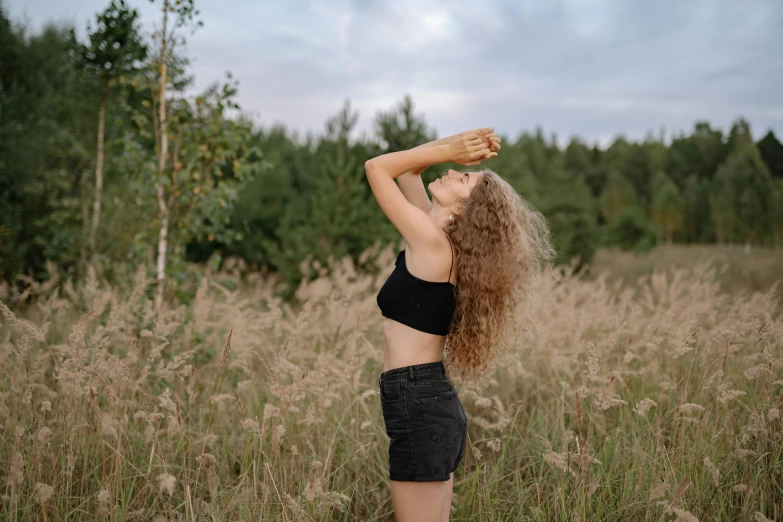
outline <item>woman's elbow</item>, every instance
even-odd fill
[[[371,158],[365,162],[364,166],[366,174],[367,175],[369,175],[372,170],[374,170],[374,158]]]

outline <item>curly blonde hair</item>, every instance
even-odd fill
[[[503,340],[516,329],[515,321],[518,316],[518,309],[529,297],[530,291],[540,273],[555,256],[546,219],[515,191],[512,186],[492,170],[484,168],[476,172],[485,176],[472,190],[470,196],[457,203],[462,212],[444,227],[458,253],[457,298],[456,311],[449,330],[444,361],[448,374],[453,367],[464,381],[472,381],[484,373],[492,359],[500,353]]]

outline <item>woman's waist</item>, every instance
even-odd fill
[[[383,383],[392,381],[415,382],[421,381],[430,384],[434,382],[452,385],[450,381],[446,375],[445,368],[442,361],[410,365],[402,367],[388,369],[382,372],[379,378],[379,385],[383,385]]]
[[[390,319],[384,319],[384,337],[385,341],[384,352],[384,371],[407,366],[437,362],[442,360],[446,337],[419,331]]]

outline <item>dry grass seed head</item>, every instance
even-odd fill
[[[35,494],[36,500],[40,505],[44,505],[54,494],[54,488],[44,483],[38,482],[35,487]]]
[[[158,486],[161,491],[167,492],[169,496],[172,496],[173,494],[176,482],[176,478],[174,476],[167,473],[162,473],[157,476]]]

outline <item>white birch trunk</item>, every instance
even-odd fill
[[[100,104],[97,146],[97,157],[95,175],[95,196],[89,242],[90,246],[90,262],[93,263],[96,251],[96,237],[101,215],[101,204],[103,181],[104,147],[105,121],[105,114],[106,98],[102,97]]]
[[[155,298],[156,309],[161,309],[166,278],[167,243],[169,223],[169,210],[166,203],[166,195],[160,180],[166,173],[166,160],[168,151],[166,101],[165,94],[167,78],[167,31],[168,9],[169,1],[165,0],[163,5],[164,15],[161,40],[161,73],[159,91],[159,101],[160,147],[158,161],[158,181],[156,185],[157,197],[161,221],[158,244],[157,269],[157,286]]]
[[[157,281],[158,285],[156,290],[155,303],[157,310],[162,305],[163,293],[166,277],[167,242],[169,225],[169,214],[162,185],[158,184],[157,189],[157,197],[160,213],[161,224],[159,232],[157,264]]]

